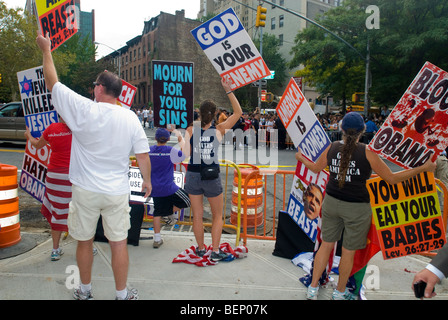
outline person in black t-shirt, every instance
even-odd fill
[[[365,144],[359,142],[365,129],[364,121],[361,115],[353,111],[345,115],[342,122],[343,141],[335,141],[324,151],[314,164],[302,155],[300,148],[296,154],[296,159],[304,164],[307,168],[316,173],[322,171],[325,167],[329,166],[330,175],[322,208],[322,242],[315,257],[312,279],[307,292],[307,299],[317,299],[320,278],[327,265],[335,243],[340,240],[343,231],[343,238],[341,260],[339,266],[339,280],[337,288],[333,291],[333,299],[338,300],[352,299],[351,293],[345,288],[352,269],[356,250],[365,248],[367,241],[367,235],[371,225],[371,211],[369,195],[366,185],[366,180],[370,178],[372,170],[387,182],[392,185],[411,178],[419,173],[427,171],[435,172],[436,165],[430,159],[423,166],[397,172],[393,172],[377,154],[366,148]]]

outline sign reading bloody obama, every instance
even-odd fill
[[[153,87],[154,120],[155,126],[164,127],[172,124],[179,128],[186,129],[193,121],[194,97],[194,65],[190,62],[153,61]]]
[[[58,0],[35,0],[35,2],[38,18],[38,22],[41,33],[44,37],[49,34],[51,41],[51,51],[53,51],[75,34],[76,34],[79,28],[79,10],[75,5],[75,0],[68,0],[64,1]]]
[[[191,31],[192,34],[222,78],[229,76],[232,81],[231,89],[234,90],[271,75],[271,73],[251,39],[232,8],[230,8]]]
[[[368,146],[368,148],[394,163],[404,168],[413,168],[422,165],[429,159],[435,160],[440,153],[448,146],[448,132],[447,128],[448,118],[448,73],[427,61],[418,74]]]
[[[314,163],[322,153],[331,143],[328,137],[300,89],[295,80],[291,79],[276,109],[277,113],[284,125],[295,146],[299,146],[303,154]]]

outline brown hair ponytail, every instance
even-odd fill
[[[217,108],[216,104],[212,101],[210,100],[206,100],[201,103],[199,110],[200,115],[201,127],[203,127],[209,124],[214,119]]]

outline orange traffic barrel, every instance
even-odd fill
[[[12,246],[21,241],[19,217],[19,200],[18,195],[17,172],[17,167],[3,164],[0,164],[0,248],[4,248]]]
[[[245,189],[246,177],[257,169],[248,168],[240,169],[241,175],[241,213],[247,215],[247,227],[257,227],[263,224],[263,183],[262,176],[258,174],[254,177],[251,177],[247,184],[247,192]],[[230,224],[237,225],[238,209],[238,189],[239,179],[237,169],[234,173],[232,200]]]

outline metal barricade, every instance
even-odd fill
[[[220,160],[220,164],[221,168],[225,168],[225,177],[223,180],[224,184],[223,189],[223,229],[229,229],[236,234],[235,246],[239,245],[241,229],[241,175],[240,168],[234,163],[228,160]],[[228,196],[229,172],[229,168],[234,168],[236,171],[240,181],[237,187],[238,189],[238,195],[236,207],[237,209],[237,221],[236,225],[231,224],[226,222],[228,216],[226,213],[231,210],[227,210],[228,202]],[[185,208],[183,215],[183,219],[176,222],[177,225],[182,226],[193,226],[193,218],[194,212],[189,208]],[[145,208],[143,222],[153,222],[153,216],[150,214],[149,205],[145,205]],[[187,169],[187,163],[182,163],[175,165],[175,171],[183,172],[186,173]],[[204,222],[202,226],[211,228],[212,224],[208,222]],[[233,187],[233,180],[230,181]],[[232,187],[229,189],[232,190]]]

